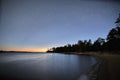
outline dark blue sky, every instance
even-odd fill
[[[49,48],[56,46],[61,46],[69,43],[71,44],[75,43],[79,40],[92,39],[92,41],[96,40],[99,37],[106,38],[106,36],[111,28],[115,27],[114,23],[120,11],[120,2],[109,0],[2,0],[0,15],[1,13],[0,20],[0,38],[1,36],[0,43],[0,50],[19,50],[44,51],[48,49]]]

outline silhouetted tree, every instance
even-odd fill
[[[107,36],[107,40],[109,41],[117,39],[120,39],[120,27],[115,27],[117,28],[113,28],[112,31],[111,29],[108,35]]]
[[[107,49],[110,51],[116,51],[120,50],[120,27],[115,27],[117,28],[113,28],[112,31],[111,29],[108,35],[107,36],[107,41],[106,46],[107,44]]]
[[[78,45],[77,52],[82,52],[84,47],[84,42],[81,40],[79,40],[77,44]]]
[[[116,21],[117,22],[115,22],[117,27],[120,27],[120,14],[119,12],[119,16]]]
[[[86,41],[88,40],[81,41],[83,40],[79,40],[78,43],[78,50],[79,52],[90,51],[92,50],[92,44],[91,40]]]
[[[115,22],[117,27],[116,28],[112,28],[109,32],[107,36],[106,40],[102,38],[97,38],[99,39],[95,40],[93,44],[92,44],[91,40],[87,40],[89,41],[85,40],[80,40],[76,43],[78,44],[71,44],[73,45],[69,44],[64,46],[58,47],[54,47],[48,50],[48,52],[77,52],[92,51],[120,51],[120,13],[118,18],[117,18],[116,22]]]
[[[89,39],[86,45],[86,51],[92,51],[92,44],[93,46],[91,39]]]
[[[102,51],[103,49],[103,44],[105,43],[105,39],[101,38],[99,38],[94,42],[93,47],[93,51]]]
[[[107,43],[106,41],[107,50],[112,51],[120,51],[120,13],[119,16],[116,21],[117,22],[115,22],[117,27],[116,28],[112,28],[108,34],[107,37]]]

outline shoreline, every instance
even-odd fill
[[[88,54],[92,56],[95,56],[101,59],[102,61],[101,60],[100,64],[98,68],[98,71],[96,72],[97,78],[95,79],[91,79],[90,77],[90,80],[120,80],[120,73],[119,75],[120,69],[119,70],[120,66],[120,55],[119,55],[115,53],[114,55],[113,51],[111,55],[111,53],[98,53],[92,52],[94,53],[91,52],[89,53],[85,53],[83,54]],[[93,77],[94,75],[94,68],[93,70]]]
[[[120,80],[120,73],[119,75],[120,69],[119,69],[120,67],[120,55],[119,55],[115,53],[116,54],[112,53],[113,54],[109,53],[107,53],[103,52],[105,53],[99,52],[100,53],[96,52],[92,52],[80,53],[75,52],[77,53],[74,53],[70,52],[72,53],[67,53],[69,55],[73,55],[71,54],[75,55],[90,56],[92,56],[96,58],[97,62],[98,63],[95,63],[86,73],[82,73],[84,74],[82,75],[77,79],[80,80]],[[66,53],[58,53],[61,54],[66,54]]]
[[[119,51],[116,55],[116,52],[111,52],[113,53],[109,52],[111,53],[107,52],[86,52],[84,53],[74,53],[77,54],[84,55],[89,56],[87,55],[97,57],[99,59],[97,64],[92,67],[93,68],[89,70],[88,73],[87,73],[84,75],[82,75],[83,79],[82,78],[77,80],[120,80],[120,73],[119,75],[120,69],[119,70],[120,66],[120,57],[119,53],[120,53]]]
[[[91,54],[85,53],[87,54],[81,53],[80,55],[92,56],[96,58],[97,63],[92,66],[92,68],[87,71],[88,72],[83,74],[83,76],[82,74],[78,80],[100,80],[98,78],[99,74],[98,76],[99,68],[100,68],[103,61],[103,59],[98,56]]]

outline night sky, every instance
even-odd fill
[[[45,51],[50,48],[53,47],[65,45],[69,43],[72,44],[76,43],[79,40],[86,40],[90,39],[94,41],[99,37],[106,38],[107,34],[108,34],[109,30],[115,27],[115,23],[114,23],[118,17],[118,15],[120,12],[120,2],[116,1],[108,0],[2,0],[0,6],[0,50],[7,50],[28,51]]]

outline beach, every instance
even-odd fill
[[[100,66],[98,74],[98,80],[120,80],[120,68],[119,70],[120,66],[120,55],[114,54],[105,53],[103,54],[94,54],[94,55],[99,57],[103,60]]]

